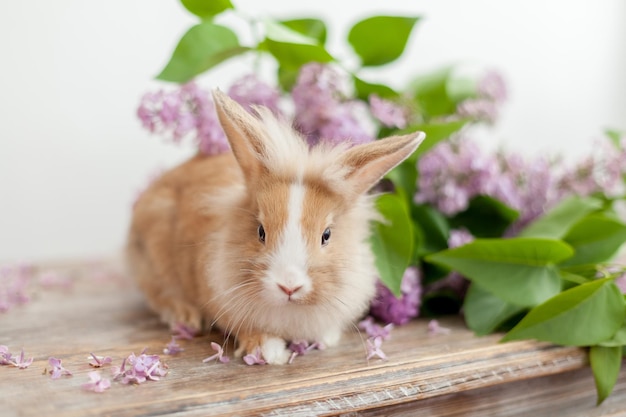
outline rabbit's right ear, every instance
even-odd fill
[[[216,110],[219,120],[229,142],[234,155],[243,172],[247,182],[258,177],[261,172],[264,168],[260,160],[259,156],[265,154],[264,141],[265,131],[260,121],[250,114],[244,108],[221,91],[216,89],[213,94]]]

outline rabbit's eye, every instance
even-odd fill
[[[322,234],[321,243],[322,246],[326,246],[327,245],[331,235],[331,231],[330,228],[326,228]]]
[[[263,225],[259,224],[258,228],[258,232],[259,240],[261,243],[265,243],[266,234],[265,233],[265,229],[264,231]]]

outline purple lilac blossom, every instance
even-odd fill
[[[497,105],[494,101],[482,98],[470,98],[472,99],[467,99],[459,103],[457,107],[457,114],[462,117],[465,117],[483,121],[490,124],[494,124],[497,120],[499,111]]]
[[[626,294],[626,274],[625,272],[622,276],[618,277],[615,281],[615,283],[622,292],[622,293]]]
[[[626,140],[622,140],[622,144],[621,149],[618,149],[607,140],[602,140],[595,144],[593,152],[582,160],[570,167],[566,168],[558,184],[560,195],[574,194],[581,196],[587,196],[597,192],[601,192],[610,196],[624,192],[624,186],[623,177],[626,172]]]
[[[325,345],[320,342],[316,342],[310,343],[306,340],[297,340],[289,342],[288,348],[292,353],[288,361],[289,365],[292,363],[296,356],[300,356],[304,355],[312,350],[318,349],[319,350],[325,350]]]
[[[489,99],[497,103],[501,103],[506,101],[508,95],[506,83],[501,74],[494,70],[488,70],[479,80],[477,86],[477,96]]]
[[[244,362],[248,365],[265,365],[266,363],[262,356],[261,348],[257,347],[254,353],[252,353],[248,354],[243,357]]]
[[[213,355],[202,360],[203,363],[209,362],[214,360],[223,363],[227,363],[231,360],[230,359],[229,357],[224,355],[224,351],[222,346],[217,343],[213,342],[211,342],[211,348],[217,352]]]
[[[433,205],[444,214],[451,216],[467,209],[472,198],[479,195],[488,195],[492,192],[494,185],[494,178],[498,173],[498,165],[496,160],[493,156],[484,154],[476,143],[466,138],[458,138],[458,140],[442,142],[419,159],[418,164],[419,175],[416,194],[414,199],[416,203],[428,203]]]
[[[126,384],[133,383],[140,384],[148,380],[152,380],[156,381],[167,374],[167,367],[162,364],[158,355],[146,355],[144,350],[138,357],[132,352],[128,357],[124,359],[121,366],[112,368],[113,379],[121,378],[121,383]]]
[[[173,334],[176,338],[181,339],[191,340],[197,335],[198,331],[184,324],[179,322],[174,325],[172,329]]]
[[[174,91],[167,91],[149,92],[144,95],[137,110],[137,115],[146,129],[153,133],[169,136],[174,142],[178,143],[185,137],[189,135],[193,137],[201,152],[208,155],[220,154],[229,150],[229,146],[218,119],[213,102],[208,91],[199,88],[195,83],[191,82]]]
[[[0,345],[0,365],[7,365],[11,364],[11,360],[12,356],[8,349],[8,346],[4,345]]]
[[[427,325],[429,335],[435,335],[448,334],[452,331],[449,328],[443,327],[439,324],[438,320],[434,319],[433,319],[428,322],[428,327]]]
[[[305,134],[310,144],[314,145],[321,141],[332,143],[348,141],[354,144],[370,142],[374,139],[374,131],[368,131],[367,110],[363,102],[348,99],[347,75],[339,72],[335,67],[318,63],[310,63],[301,68],[297,81],[291,93],[295,109],[294,121],[296,128]]]
[[[62,376],[71,376],[73,373],[62,366],[62,360],[54,357],[49,357],[48,363],[51,368],[49,372],[52,379],[58,379]]]
[[[32,265],[6,265],[0,267],[0,312],[5,312],[17,305],[26,304],[29,300],[27,293],[27,288],[32,279],[33,271]]]
[[[89,391],[93,391],[98,393],[102,393],[111,386],[111,381],[106,378],[102,378],[101,372],[95,371],[88,372],[89,382],[83,384],[82,388]]]
[[[7,345],[0,345],[0,365],[11,365],[16,367],[20,369],[24,369],[30,366],[33,362],[34,358],[26,359],[23,348],[20,354],[18,357],[13,356],[9,351]]]
[[[392,101],[381,98],[375,94],[369,95],[370,110],[373,116],[385,126],[388,127],[396,127],[402,129],[407,126],[407,110],[403,107],[397,104]]]
[[[93,353],[90,353],[90,357],[88,357],[90,366],[97,368],[104,366],[105,364],[109,364],[112,362],[112,358],[108,356],[98,356]]]
[[[367,353],[366,360],[373,359],[371,358],[377,357],[383,360],[387,360],[387,357],[380,347],[382,347],[383,339],[380,337],[371,337],[366,340]]]
[[[406,324],[411,319],[418,316],[421,299],[422,290],[420,273],[418,269],[414,267],[409,267],[404,273],[401,284],[401,295],[398,299],[381,281],[377,281],[377,293],[371,303],[370,314],[385,323],[392,323],[398,325]]]
[[[280,115],[279,104],[280,95],[278,90],[261,80],[254,74],[249,74],[234,82],[228,90],[228,95],[249,111],[252,111],[253,106],[259,105],[264,106],[270,110],[276,115]]]
[[[185,350],[179,345],[175,336],[172,336],[170,341],[163,350],[163,353],[169,355],[175,355]]]
[[[389,323],[386,325],[384,327],[374,322],[374,318],[372,316],[368,316],[358,324],[359,329],[364,330],[369,337],[380,337],[384,340],[387,340],[391,338],[391,332],[394,327],[394,323]]]

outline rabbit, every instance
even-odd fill
[[[260,351],[267,364],[285,364],[290,358],[287,341],[302,340],[321,342],[328,347],[336,345],[345,329],[365,313],[375,292],[376,271],[369,242],[371,221],[378,218],[373,196],[367,193],[384,175],[414,152],[426,135],[421,132],[392,137],[357,146],[323,144],[313,147],[287,123],[278,119],[268,109],[257,107],[254,116],[217,89],[213,96],[219,119],[233,152],[212,156],[198,155],[165,173],[140,196],[134,207],[126,248],[128,265],[150,307],[172,326],[179,322],[195,329],[218,327],[228,337],[233,335],[237,341],[236,357]]]

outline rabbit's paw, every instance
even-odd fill
[[[239,335],[238,340],[238,346],[234,356],[241,357],[247,354],[258,355],[259,348],[263,359],[263,360],[269,364],[286,364],[291,356],[291,352],[287,349],[285,340],[281,338],[267,335],[265,334],[250,334],[246,335]]]
[[[161,320],[169,324],[171,329],[175,329],[182,325],[198,334],[202,329],[202,316],[199,310],[193,306],[183,302],[179,302],[177,303],[173,303],[166,309],[161,312]]]
[[[333,347],[337,345],[341,339],[342,333],[340,329],[329,329],[324,335],[321,341],[326,347]]]

